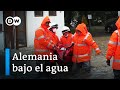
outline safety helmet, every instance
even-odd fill
[[[58,24],[56,23],[50,23],[50,25],[49,29],[54,28],[58,28]]]
[[[62,30],[62,33],[66,32],[70,32],[70,28],[66,26],[64,26]]]

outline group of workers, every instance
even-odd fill
[[[70,71],[72,71],[72,68],[73,64],[76,64],[77,68],[81,68],[85,70],[88,74],[91,71],[90,64],[92,49],[94,49],[97,55],[101,55],[101,51],[99,47],[95,41],[94,41],[90,32],[88,32],[87,26],[83,23],[78,24],[76,28],[75,27],[75,32],[76,33],[72,34],[70,28],[66,26],[63,27],[62,32],[63,35],[59,39],[57,35],[56,36],[56,32],[58,28],[58,24],[54,23],[52,23],[48,15],[43,20],[40,26],[35,32],[34,46],[35,54],[38,55],[50,55],[50,53],[55,54],[57,54],[59,58],[58,62],[57,60],[58,65],[66,65],[68,66]],[[110,67],[110,60],[113,56],[113,62],[112,66],[115,80],[116,79],[120,79],[120,41],[120,16],[116,22],[117,30],[115,30],[110,38],[108,45],[108,48],[106,54],[106,62]],[[49,60],[51,61],[45,61],[47,64],[52,65],[56,65],[56,62],[53,60]],[[38,62],[40,62],[39,60]]]

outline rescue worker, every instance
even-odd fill
[[[112,34],[108,43],[108,48],[106,53],[106,57],[107,61],[106,60],[107,65],[111,66],[110,65],[110,61],[113,56],[113,60],[112,67],[114,75],[114,79],[120,79],[120,17],[119,17],[115,24],[116,24],[117,28],[117,30],[115,30]]]
[[[62,35],[60,38],[60,42],[62,45],[62,47],[63,45],[65,49],[66,48],[70,46],[71,46],[72,42],[72,40],[73,34],[71,32],[69,27],[65,26],[64,26],[62,30],[63,37]]]
[[[50,28],[49,29],[51,33],[50,32],[50,37],[56,47],[57,50],[59,48],[57,48],[59,43],[59,39],[57,35],[56,36],[56,32],[58,28],[58,24],[54,23],[50,23]],[[51,61],[51,65],[56,65],[56,62],[52,60]],[[56,50],[53,49],[52,53],[55,54],[56,54]]]
[[[72,48],[73,47],[69,48],[72,44],[72,40],[73,34],[71,32],[69,27],[65,26],[64,26],[62,30],[62,33],[64,35],[60,37],[60,41],[61,47],[60,45],[61,49],[65,50],[69,49],[68,52],[69,50],[69,54],[66,55],[67,52],[66,51],[62,54],[64,54],[63,57],[63,65],[67,65],[69,69],[70,72],[72,69],[72,64],[73,66],[72,59]]]
[[[53,50],[55,45],[54,44],[50,37],[50,31],[48,30],[49,26],[50,20],[48,16],[46,16],[43,20],[39,28],[35,31],[35,35],[34,44],[35,54],[37,55],[41,54],[39,55],[46,55],[44,54],[49,55],[50,55],[51,50]]]
[[[55,46],[56,48],[55,49],[51,49],[51,53],[53,54],[57,54],[56,53],[57,50],[55,50],[59,48],[57,48],[59,43],[59,39],[57,35],[56,36],[56,32],[58,28],[58,24],[54,23],[50,23],[49,26],[51,27],[48,28],[50,32],[49,35],[51,41],[52,39],[52,42]],[[46,64],[51,67],[53,66],[56,66],[56,62],[58,61],[50,60],[51,61]],[[48,72],[47,74],[49,79],[54,79],[55,78],[57,74],[52,74]]]
[[[97,55],[98,55],[102,52],[101,51],[98,46],[96,42],[93,40],[92,36],[88,31],[86,25],[83,23],[77,25],[73,39],[74,46],[73,47],[73,55],[72,60],[74,64],[76,64],[78,69],[76,70],[81,70],[78,68],[82,68],[82,70],[84,70],[86,72],[90,73],[91,67],[90,69],[90,64],[91,54],[92,48],[94,49]]]
[[[55,45],[58,46],[59,42],[59,39],[57,35],[56,36],[56,32],[58,28],[58,24],[54,23],[50,23],[50,28],[49,29],[52,33],[51,34],[51,38]]]
[[[47,29],[51,26],[49,26],[50,22],[50,20],[48,16],[46,16],[43,20],[39,28],[35,31],[34,46],[35,55],[50,55],[51,52],[52,54],[52,52],[55,48],[55,44],[53,42],[50,37],[51,34],[49,30]],[[50,60],[40,61],[39,60],[35,63],[38,65],[42,64],[40,63],[46,64],[44,65],[44,69],[47,67],[45,67],[47,64],[48,66],[50,62],[48,61]]]

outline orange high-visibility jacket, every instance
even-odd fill
[[[70,33],[69,32],[68,37],[61,36],[60,40],[60,44],[64,47],[66,48],[70,46],[71,46],[72,42],[72,39],[73,35],[74,34]]]
[[[46,22],[50,22],[50,20],[48,16],[46,16],[43,20],[40,27],[35,31],[34,45],[35,54],[38,55],[39,54],[44,55],[46,55],[44,54],[49,55],[54,46],[54,44],[50,37],[50,34],[51,36],[49,29],[48,31],[48,26],[46,26]]]
[[[116,70],[120,70],[120,16],[116,23],[117,29],[118,30],[115,30],[112,34],[108,43],[108,47],[106,55],[106,59],[109,60],[113,57],[113,59],[112,68]]]
[[[57,35],[55,35],[57,34],[50,31],[51,33],[50,32],[51,36],[50,34],[51,39],[56,46],[59,44],[59,39]]]
[[[58,36],[54,33],[50,31],[50,37],[53,42],[53,44],[57,47],[58,47],[59,41],[59,40]],[[54,50],[52,48],[51,53],[54,54]],[[50,60],[50,62],[54,62],[54,60]]]
[[[101,52],[97,44],[93,39],[91,34],[87,31],[87,27],[84,27],[86,26],[82,23],[83,24],[79,24],[76,28],[76,29],[81,31],[81,34],[79,35],[76,33],[74,34],[73,41],[74,42],[73,53],[72,61],[75,63],[83,62],[88,61],[91,59],[91,52],[92,48],[97,52],[95,53],[100,53]]]

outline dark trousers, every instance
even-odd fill
[[[114,79],[120,79],[120,70],[117,70],[113,69],[114,77]]]
[[[68,66],[68,70],[71,71],[72,71],[73,62],[71,61],[64,62],[66,61],[64,60],[58,60],[57,62],[59,66]]]
[[[91,70],[90,65],[90,61],[86,61],[88,62],[83,62],[77,63],[77,66],[78,70],[79,68],[84,70],[89,73]]]

